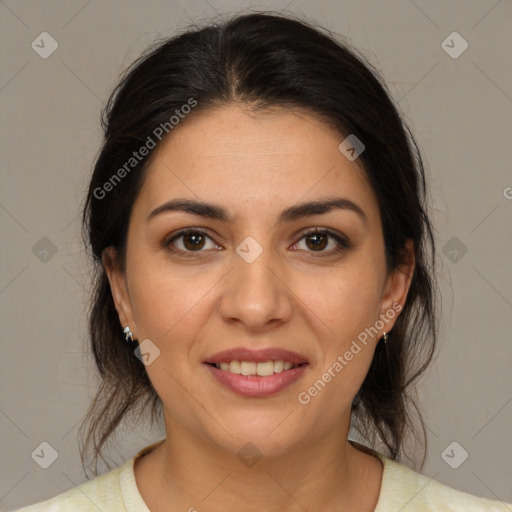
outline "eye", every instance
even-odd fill
[[[316,229],[304,233],[298,243],[292,247],[297,247],[303,240],[306,246],[306,251],[320,254],[314,256],[326,256],[340,253],[346,249],[350,248],[350,244],[347,239],[339,235],[328,230]],[[325,250],[329,245],[330,241],[332,249]]]
[[[324,229],[314,229],[303,234],[299,241],[291,247],[296,248],[304,239],[306,246],[305,251],[316,253],[315,256],[319,257],[337,254],[351,247],[351,245],[347,239],[340,235]],[[192,228],[188,228],[180,231],[163,244],[172,251],[179,253],[185,256],[194,256],[194,253],[205,252],[202,250],[213,249],[221,249],[213,241],[213,239],[203,230]],[[333,246],[330,250],[325,250],[329,244]],[[208,240],[212,245],[207,247]]]
[[[176,252],[180,252],[187,256],[192,255],[189,253],[198,252],[202,252],[203,249],[212,249],[219,248],[213,242],[212,238],[205,232],[201,230],[192,228],[188,228],[180,231],[167,241],[165,243],[170,249]],[[211,247],[205,247],[208,240],[214,245]]]

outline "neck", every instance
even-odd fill
[[[316,440],[309,438],[295,445],[293,449],[279,456],[258,456],[255,450],[246,447],[245,458],[221,448],[174,423],[170,426],[166,424],[168,435],[167,440],[147,455],[138,460],[135,472],[139,491],[151,510],[155,512],[178,509],[194,511],[204,509],[210,512],[223,512],[227,510],[283,512],[301,510],[323,510],[327,512],[336,510],[373,511],[378,500],[382,475],[382,464],[378,459],[354,448],[348,441],[348,424],[321,436]]]

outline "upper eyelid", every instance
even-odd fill
[[[190,233],[199,233],[210,238],[213,242],[213,236],[209,234],[209,231],[207,231],[203,228],[184,228],[179,230],[175,233],[167,237],[164,241],[166,245],[171,243],[174,240],[178,239],[183,236]]]

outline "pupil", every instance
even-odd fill
[[[308,240],[314,240],[312,247],[313,248],[317,248],[324,249],[326,245],[326,239],[325,235],[321,234],[313,234],[308,237]]]
[[[194,233],[196,234],[189,234],[185,235],[184,240],[184,244],[187,248],[188,249],[192,249],[202,248],[202,243],[204,243],[203,236],[200,234]]]

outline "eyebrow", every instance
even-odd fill
[[[283,210],[279,216],[277,224],[294,221],[308,216],[324,214],[336,209],[353,211],[359,215],[364,222],[367,222],[367,217],[363,209],[351,200],[344,198],[330,198],[332,199],[318,200],[294,205]],[[232,219],[227,210],[218,205],[190,199],[173,199],[163,204],[152,211],[148,216],[146,222],[165,212],[182,211],[199,216],[219,220],[226,223],[231,223]]]

